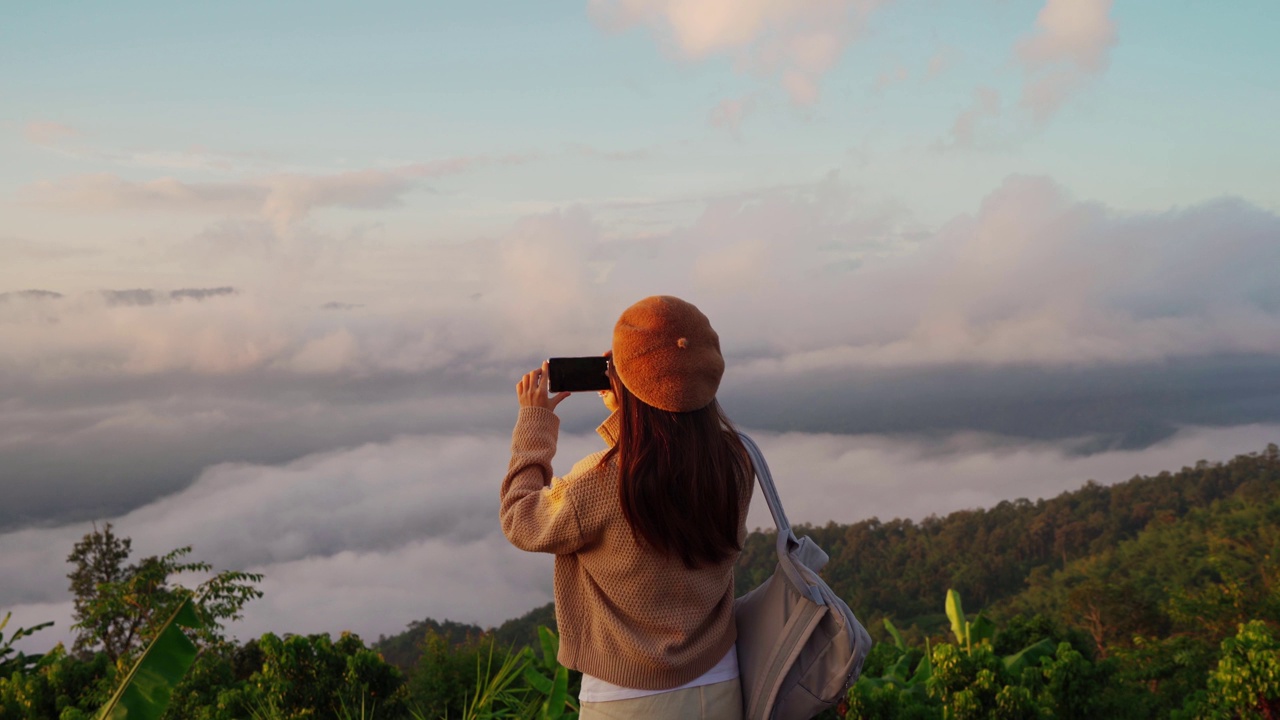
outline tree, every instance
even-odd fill
[[[9,677],[0,678],[0,718],[7,720],[46,720],[50,718],[65,720],[82,720],[94,717],[94,711],[109,697],[116,672],[103,653],[85,661],[69,655],[61,643],[44,655],[37,666],[24,673],[15,672]]]
[[[256,643],[260,666],[246,681],[230,691],[220,694],[218,704],[228,711],[227,715],[213,714],[208,717],[264,717],[288,719],[335,720],[352,716],[399,717],[404,710],[403,674],[375,651],[367,648],[357,635],[345,632],[335,640],[326,634],[279,636],[267,632]]]
[[[222,622],[239,619],[241,610],[248,601],[263,596],[254,585],[262,580],[262,574],[222,570],[191,590],[171,580],[182,573],[212,573],[210,563],[182,561],[193,549],[189,546],[178,548],[162,556],[151,556],[131,565],[124,565],[131,552],[131,539],[115,535],[109,522],[100,530],[96,527],[76,544],[67,559],[75,567],[68,575],[73,596],[73,627],[78,631],[73,650],[85,652],[101,649],[113,663],[143,646],[185,597],[192,596],[194,608],[206,626],[193,632],[193,638],[201,648],[223,641]]]
[[[106,615],[96,610],[103,600],[104,589],[116,586],[127,577],[128,569],[122,565],[131,552],[131,539],[116,537],[109,522],[100,532],[95,523],[91,532],[75,545],[66,560],[76,567],[68,576],[71,581],[69,588],[73,595],[73,619],[80,630],[73,646],[73,651],[86,651],[100,644],[113,661],[120,655],[123,648],[131,646],[137,630],[138,618],[124,615]]]
[[[1055,628],[1044,618],[1016,623],[1007,634],[980,613],[971,620],[965,615],[959,594],[950,589],[945,605],[955,643],[926,644],[925,653],[907,647],[898,629],[886,619],[885,627],[894,642],[875,645],[858,681],[847,695],[848,716],[872,720],[954,720],[998,718],[1020,720],[1147,717],[1128,689],[1120,686],[1114,661],[1093,662],[1066,641],[1055,644],[1049,639]]]
[[[486,659],[493,657],[497,666],[504,664],[508,653],[496,644],[494,636],[490,633],[467,637],[460,643],[452,643],[448,637],[433,629],[428,629],[420,643],[420,655],[408,678],[409,694],[421,715],[428,718],[459,717],[464,714],[470,692],[475,691],[477,667],[486,665]]]
[[[1275,634],[1264,622],[1255,620],[1240,625],[1236,635],[1225,639],[1221,645],[1221,656],[1217,666],[1209,676],[1207,692],[1190,700],[1182,716],[1217,720],[1223,718],[1264,719],[1280,717],[1280,643]]]

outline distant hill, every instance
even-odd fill
[[[848,525],[801,526],[796,532],[809,535],[831,555],[822,575],[869,627],[888,616],[901,625],[941,623],[941,600],[949,587],[958,590],[969,608],[993,607],[1010,601],[1028,587],[1029,577],[1062,569],[1075,560],[1100,555],[1137,536],[1152,523],[1169,523],[1231,497],[1246,497],[1258,503],[1280,495],[1280,450],[1272,443],[1262,452],[1238,456],[1225,464],[1202,461],[1174,473],[1140,476],[1107,487],[1091,480],[1078,490],[1065,492],[1052,499],[1004,501],[989,509],[965,510],[920,521],[871,519]],[[737,575],[737,591],[740,595],[773,571],[774,533],[752,533],[747,541]]]
[[[1265,546],[1273,537],[1255,527],[1268,524],[1280,527],[1280,449],[1270,443],[1263,452],[1241,455],[1225,463],[1202,461],[1178,471],[1137,477],[1108,486],[1093,482],[1050,499],[1004,501],[991,508],[959,511],[919,521],[869,519],[852,524],[798,525],[797,533],[810,536],[831,555],[822,576],[875,634],[882,618],[890,617],[901,627],[932,633],[942,626],[941,600],[949,587],[959,591],[968,609],[986,608],[1004,614],[1038,612],[1067,614],[1071,603],[1085,604],[1076,614],[1100,613],[1109,596],[1114,603],[1118,579],[1098,569],[1101,563],[1124,568],[1125,577],[1139,577],[1144,556],[1160,564],[1178,561],[1153,549],[1159,542],[1181,544],[1184,567],[1199,568],[1194,560],[1214,538],[1241,536],[1244,543]],[[391,661],[403,667],[414,662],[416,644],[431,629],[456,643],[483,631],[480,627],[428,619],[410,624],[405,633],[380,639],[375,646]],[[736,593],[742,594],[773,572],[774,532],[751,532],[736,573]],[[501,643],[533,644],[538,624],[554,627],[554,607],[549,604],[493,629]],[[1161,590],[1131,588],[1123,593],[1146,593],[1142,612],[1169,605]],[[1061,586],[1089,581],[1100,589],[1083,600]],[[1221,577],[1248,578],[1248,568],[1215,570],[1207,565],[1197,572]],[[1264,546],[1257,562],[1277,562],[1266,555]],[[1118,634],[1126,624],[1116,621],[1110,630]],[[1107,638],[1105,627],[1094,637]]]
[[[487,632],[492,632],[500,646],[536,646],[538,642],[537,627],[540,625],[556,629],[554,603],[548,603],[517,618],[506,621],[498,627],[486,629],[476,625],[447,621],[440,622],[430,618],[410,623],[406,630],[393,636],[381,636],[371,646],[381,653],[386,661],[406,670],[412,667],[420,655],[420,643],[430,631],[443,637],[452,645],[460,645]]]

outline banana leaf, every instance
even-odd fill
[[[192,664],[197,654],[197,649],[181,628],[199,628],[204,626],[187,597],[180,604],[117,687],[112,697],[99,711],[98,720],[157,720],[167,707],[173,689]]]
[[[544,717],[550,720],[560,719],[564,716],[566,708],[568,677],[568,669],[559,666],[555,672],[552,691],[548,696],[544,705]]]
[[[904,653],[888,671],[884,677],[905,685],[908,681],[908,674],[910,673],[912,664],[912,657],[908,654]]]
[[[1007,656],[1002,659],[1006,669],[1015,675],[1020,674],[1023,668],[1037,664],[1042,658],[1053,655],[1056,650],[1055,645],[1047,638],[1028,646],[1014,655]]]
[[[928,639],[926,637],[926,651],[916,670],[908,684],[922,686],[930,680],[932,676],[931,649]]]
[[[972,622],[966,623],[968,627],[968,634],[970,642],[975,645],[979,644],[984,641],[993,641],[995,635],[997,630],[995,623],[988,618],[980,611]]]
[[[907,648],[905,643],[899,631],[889,618],[885,618],[883,622],[887,630],[893,638],[898,649],[905,651]]]
[[[968,632],[966,620],[959,593],[953,589],[949,589],[946,596],[945,605],[946,614],[950,621],[952,631],[960,647],[968,647]]]
[[[524,679],[527,684],[543,695],[551,695],[553,687],[553,681],[543,675],[534,667],[526,665],[523,672]]]
[[[558,636],[547,628],[539,625],[538,630],[539,638],[542,651],[544,667],[550,669],[558,666],[558,649],[559,645]]]
[[[3,630],[7,626],[12,614],[7,612],[4,619],[0,621],[0,679],[7,678],[13,670],[22,671],[38,663],[43,656],[40,654],[28,655],[12,647],[13,643],[40,630],[53,625],[52,621],[46,622],[27,628],[17,628],[6,641]],[[12,653],[14,657],[9,657]]]
[[[906,692],[915,697],[918,702],[922,703],[926,702],[932,678],[932,667],[931,658],[932,650],[929,642],[926,637],[926,648],[925,653],[913,675],[906,685]]]

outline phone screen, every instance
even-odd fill
[[[569,391],[567,392],[607,390],[611,388],[608,372],[608,359],[603,356],[550,358],[548,362],[549,392]]]

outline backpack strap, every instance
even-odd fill
[[[794,533],[784,511],[768,466],[757,444],[747,435],[739,431],[738,435],[747,451],[755,471],[756,478],[764,496],[777,529],[776,549],[779,567],[784,570],[794,586],[804,592],[818,605],[827,604],[818,587],[809,582],[796,565],[801,563],[816,573],[828,560],[827,554],[808,537],[798,538]]]
[[[768,466],[757,444],[746,433],[738,432],[739,437],[745,447],[752,462],[759,485],[765,497],[769,509],[779,533],[779,537],[786,535],[794,536],[779,497]]]

